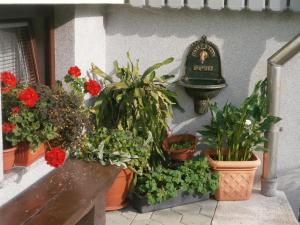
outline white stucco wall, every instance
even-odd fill
[[[171,56],[175,57],[175,62],[161,70],[162,74],[170,72],[182,77],[184,70],[184,66],[187,49],[192,42],[198,40],[203,35],[207,35],[208,39],[216,44],[219,48],[222,62],[223,76],[227,82],[228,86],[215,100],[222,104],[228,101],[238,105],[251,91],[255,83],[266,76],[266,63],[268,58],[287,42],[300,32],[300,15],[290,13],[242,12],[224,11],[194,10],[184,9],[180,10],[162,9],[154,9],[148,8],[144,9],[127,7],[112,6],[107,10],[106,25],[106,72],[113,72],[112,62],[117,59],[124,63],[126,59],[125,54],[128,49],[134,58],[139,58],[142,70],[156,62]],[[184,132],[195,133],[204,124],[209,122],[210,115],[199,116],[193,112],[193,102],[181,87],[175,87],[179,101],[185,109],[185,113],[175,112],[175,117],[172,123],[173,131],[178,132]],[[292,163],[281,160],[280,170],[300,166],[299,162]],[[282,142],[291,142],[295,146],[300,143],[294,135],[288,139],[283,137]],[[295,88],[291,80],[286,89],[294,89],[294,98],[300,94],[299,89]],[[291,117],[290,120],[295,120],[299,117]],[[296,113],[286,112],[291,116]],[[287,152],[284,148],[279,150]],[[297,77],[296,73],[293,78]],[[298,64],[298,72],[300,67]]]
[[[105,43],[106,39],[104,23],[104,10],[102,6],[84,5],[76,6],[75,19],[75,64],[81,68],[85,72],[89,70],[92,62],[102,68],[106,67],[105,66]]]
[[[69,67],[75,65],[82,69],[82,75],[86,75],[92,62],[103,68],[105,65],[105,42],[104,11],[103,6],[97,5],[69,5],[67,6],[55,6],[55,65],[56,79],[62,79],[66,74]]]
[[[281,133],[280,133],[278,145],[279,145],[278,158],[278,167],[279,175],[285,175],[290,171],[298,167],[300,168],[300,153],[299,148],[300,142],[299,138],[300,132],[299,133],[300,125],[300,79],[299,77],[300,73],[300,53],[295,56],[286,64],[282,68],[282,81],[280,105],[280,116],[282,119],[280,125],[283,129]]]

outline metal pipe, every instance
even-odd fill
[[[270,98],[269,111],[270,115],[279,116],[280,109],[281,79],[281,67],[300,51],[300,34],[299,34],[285,45],[278,51],[272,56],[268,60],[267,74],[268,84],[268,94]],[[268,139],[268,145],[267,143],[268,152],[264,152],[263,169],[263,173],[261,181],[261,192],[266,196],[276,196],[277,192],[277,163],[278,143],[278,139],[279,133],[281,129],[278,124],[274,124],[266,135],[267,135]]]
[[[276,196],[277,188],[277,164],[278,142],[278,134],[280,131],[278,124],[274,124],[271,128],[267,134],[268,142],[268,152],[264,152],[264,167],[263,171],[261,191],[266,196]],[[279,116],[280,104],[280,95],[281,89],[280,91],[281,79],[281,67],[276,65],[268,64],[268,77],[267,75],[268,82],[268,94],[271,100],[269,107],[269,114],[275,116]],[[265,161],[268,160],[268,162]]]

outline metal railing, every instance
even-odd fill
[[[273,55],[268,59],[267,80],[268,78],[268,91],[270,98],[269,113],[274,116],[279,116],[280,108],[281,82],[281,67],[285,64],[298,53],[300,52],[300,34],[299,34],[285,45]],[[274,124],[271,128],[267,134],[268,140],[268,152],[264,152],[263,170],[261,192],[266,196],[276,196],[277,190],[277,174],[278,140],[278,135],[281,130],[278,124]]]

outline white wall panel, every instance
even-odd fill
[[[290,9],[293,11],[300,11],[300,0],[290,0]]]
[[[200,9],[204,7],[204,0],[188,0],[187,2],[187,6],[190,8],[195,9]]]
[[[160,8],[164,6],[165,6],[165,0],[149,0],[149,6],[153,7]]]
[[[129,2],[132,6],[137,7],[141,7],[145,6],[145,0],[130,0]]]
[[[261,11],[265,9],[265,0],[248,0],[248,8],[253,11]]]
[[[220,10],[224,8],[224,0],[208,0],[207,3],[208,8],[216,10]]]
[[[184,0],[169,0],[168,2],[168,6],[172,8],[180,8],[184,7]]]
[[[273,11],[282,11],[286,9],[287,7],[287,0],[269,0],[269,6],[268,8]]]
[[[227,7],[232,10],[243,10],[245,7],[245,0],[228,0],[227,3]]]

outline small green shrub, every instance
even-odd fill
[[[206,159],[199,158],[187,161],[181,166],[176,170],[165,168],[159,166],[154,172],[148,173],[143,176],[138,177],[137,183],[136,187],[135,192],[142,196],[146,196],[147,200],[149,204],[156,204],[166,200],[170,198],[176,197],[178,190],[186,191],[190,193],[197,194],[202,194],[212,192],[216,190],[218,183],[218,175],[210,171],[208,163]]]
[[[149,167],[148,161],[150,154],[149,147],[150,149],[152,139],[150,135],[146,141],[140,137],[134,137],[131,132],[127,131],[119,130],[110,130],[106,128],[100,128],[95,131],[88,134],[86,138],[85,145],[79,150],[73,153],[74,157],[84,160],[91,161],[95,161],[99,162],[103,165],[112,165],[121,166],[125,168],[129,168],[136,173],[142,175],[144,171],[148,171],[150,166]]]
[[[182,149],[189,149],[193,147],[194,142],[186,140],[184,141],[177,142],[171,143],[170,144],[170,151]]]

